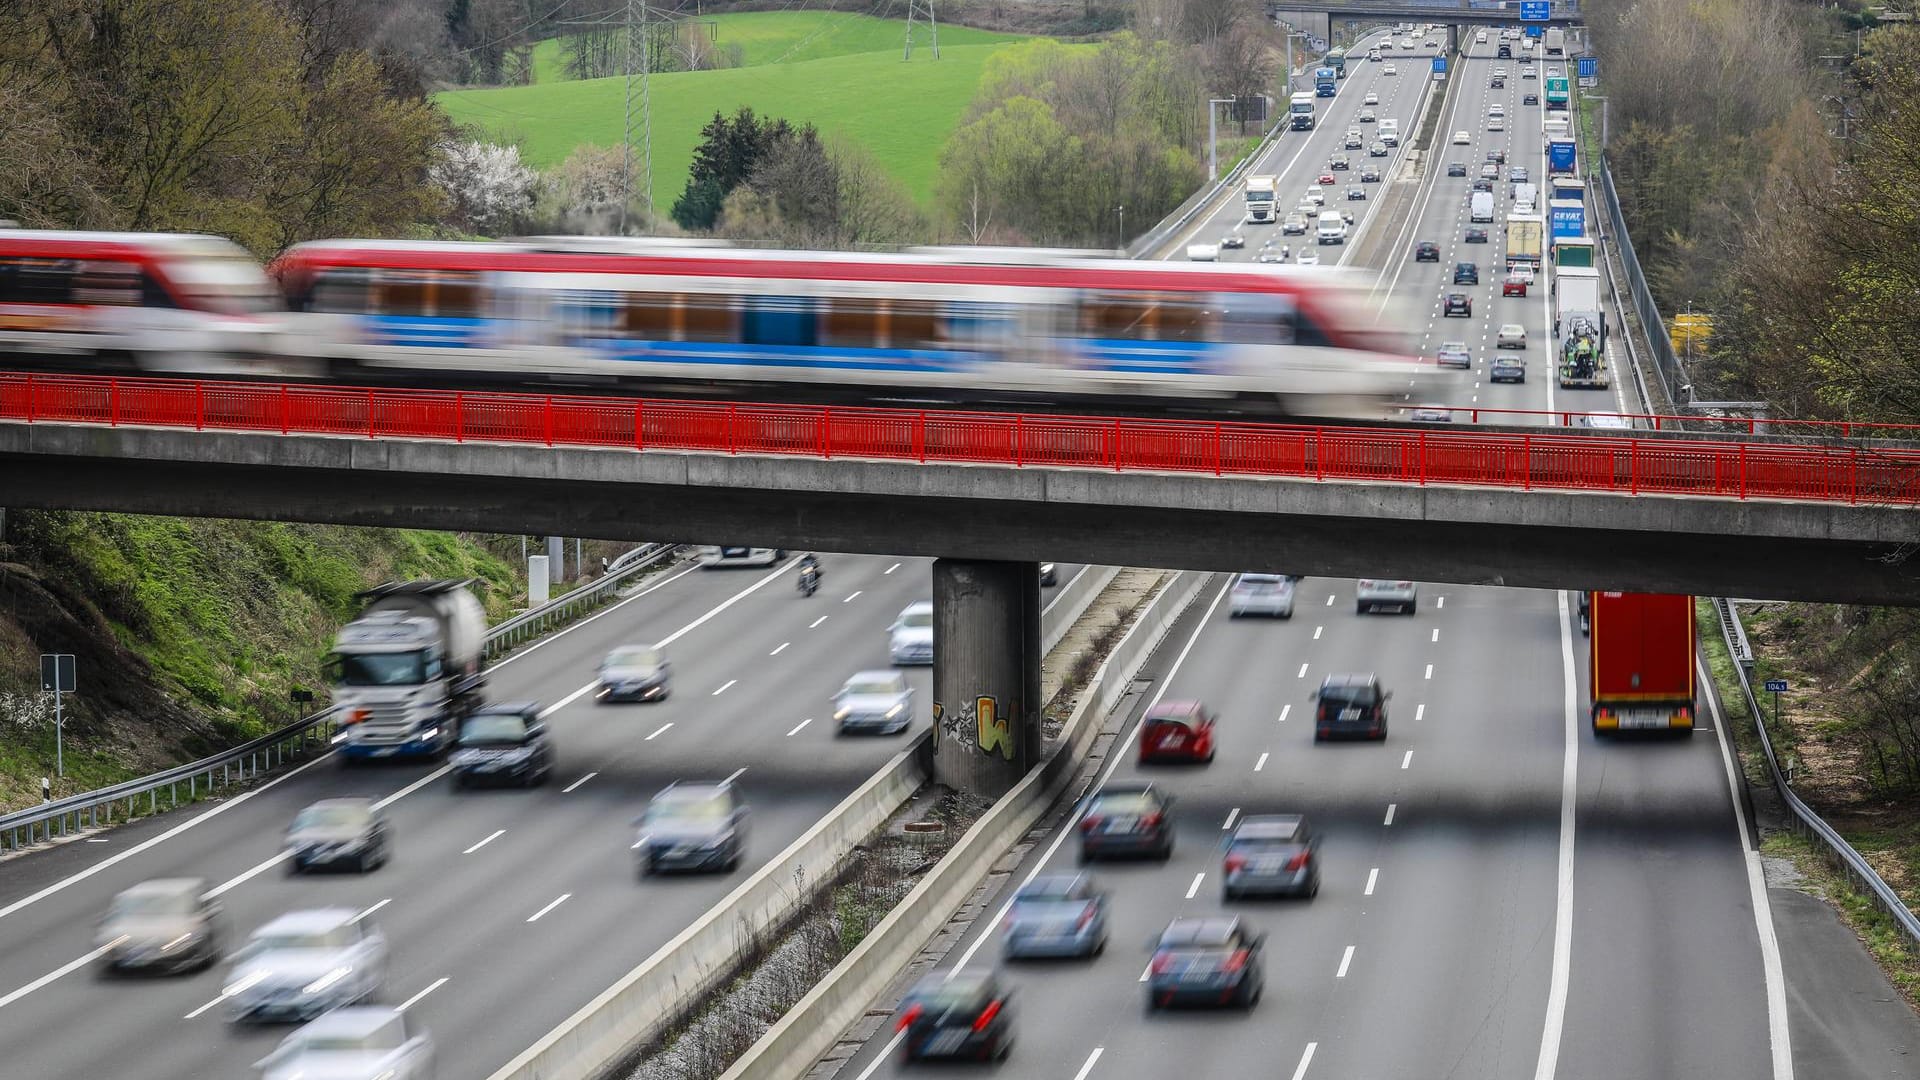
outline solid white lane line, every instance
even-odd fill
[[[64,965],[13,991],[0,998],[0,1009],[60,978],[93,962],[106,954],[114,943],[109,943],[80,956]]]
[[[1221,827],[1223,831],[1231,829],[1240,811],[1238,807],[1231,809],[1224,822]]]
[[[1285,722],[1290,714],[1291,704],[1285,704],[1278,718],[1278,722]]]
[[[1317,1048],[1317,1042],[1309,1042],[1304,1049],[1302,1056],[1290,1080],[1302,1080],[1306,1075]]]
[[[505,833],[505,829],[498,829],[483,839],[477,842],[462,852],[462,854],[471,854],[479,850]]]
[[[791,643],[789,642],[783,642],[769,653],[769,656],[776,656],[787,649]]]
[[[1189,900],[1194,899],[1203,882],[1205,875],[1204,871],[1196,874],[1185,895],[1185,899]]]
[[[1431,680],[1433,673],[1433,665],[1430,663],[1425,666],[1425,671],[1424,678]]]
[[[673,722],[667,722],[647,736],[643,741],[651,741],[667,731],[673,726]]]
[[[1404,753],[1401,769],[1405,770],[1409,768],[1413,754],[1413,750],[1409,749]]]
[[[352,923],[359,923],[391,903],[393,898],[384,898],[353,916]]]
[[[812,629],[816,628],[826,621],[830,617],[826,615],[820,616],[810,624],[809,623],[808,629]]]
[[[1321,637],[1324,630],[1324,626],[1316,626],[1313,635],[1313,640],[1319,640]]]
[[[1563,759],[1556,892],[1554,944],[1548,998],[1534,1080],[1554,1080],[1564,1028],[1570,972],[1573,908],[1573,885],[1578,739],[1577,709],[1579,697],[1573,652],[1572,633],[1566,591],[1557,593],[1563,675]]]
[[[532,923],[537,921],[545,915],[549,913],[570,898],[571,893],[563,893],[555,899],[526,919],[526,923]]]
[[[1095,1047],[1081,1068],[1075,1075],[1074,1080],[1086,1080],[1104,1051],[1104,1047]]]
[[[1375,867],[1370,869],[1364,890],[1362,895],[1369,896],[1374,894],[1375,889],[1379,873],[1379,868]]]
[[[775,580],[798,562],[796,558],[790,560],[784,565],[776,568],[756,581],[706,612],[696,619],[670,634],[656,644],[656,648],[664,648],[696,629]]]
[[[630,603],[661,589],[700,568],[697,561],[685,568],[638,592],[617,602],[605,609],[542,638],[538,641],[502,659],[490,667],[489,671],[496,670],[535,652],[602,617],[609,615]]]
[[[1793,1080],[1794,1070],[1782,963],[1759,852],[1748,845],[1749,834],[1734,760],[1725,732],[1717,696],[1710,685],[1705,695],[1714,718],[1736,819],[1737,835],[1746,869],[1751,903],[1762,957],[1766,994],[1773,1080]],[[1696,657],[1698,678],[1707,686],[1712,675]]]
[[[735,770],[724,779],[723,783],[731,783],[739,779],[748,769],[748,767],[742,767]]]
[[[1393,824],[1397,807],[1397,803],[1390,803],[1386,811],[1383,826],[1390,826]]]
[[[1300,667],[1296,677],[1299,678],[1303,678],[1306,676],[1309,664],[1303,662]]]
[[[562,793],[570,793],[583,785],[598,775],[597,771],[595,772],[589,772],[582,776],[571,784],[562,789]]]
[[[269,869],[291,858],[291,850],[283,850],[203,894],[204,899],[213,899],[248,881]]]
[[[813,717],[808,717],[801,722],[786,733],[787,737],[791,737],[797,734],[809,724],[813,721]]]
[[[1424,716],[1425,704],[1420,702],[1416,707],[1415,720],[1417,722],[1423,720]]]
[[[1255,764],[1254,769],[1257,772],[1262,771],[1270,756],[1268,752],[1262,752]]]
[[[1147,982],[1150,976],[1152,968],[1151,961],[1148,966],[1143,970],[1137,981],[1142,983]]]
[[[431,993],[447,983],[449,979],[443,976],[437,979],[424,988],[395,1007],[396,1011],[403,1013]]]
[[[843,598],[842,604],[850,602],[862,594],[863,590],[857,590]]]
[[[558,711],[592,690],[597,689],[600,684],[596,679],[571,692],[553,704],[548,706],[540,711],[537,716],[543,719]]]
[[[1346,946],[1336,974],[1336,978],[1346,978],[1355,950],[1355,945],[1350,944]]]
[[[883,575],[889,575],[898,570],[903,563],[896,562],[883,571]]]
[[[906,1030],[900,1030],[892,1037],[881,1051],[858,1076],[855,1080],[869,1080],[881,1068],[893,1059],[894,1052],[906,1037]]]
[[[732,678],[712,692],[710,696],[719,696],[736,684],[738,680]]]

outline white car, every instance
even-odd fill
[[[910,603],[889,628],[889,651],[893,665],[931,665],[934,661],[933,607],[931,599]]]
[[[1441,344],[1436,353],[1436,362],[1440,367],[1472,368],[1472,355],[1464,341],[1448,341]]]
[[[849,678],[833,699],[835,720],[840,733],[863,731],[891,734],[906,730],[913,721],[914,691],[900,672],[891,670],[862,671]]]
[[[1317,184],[1311,185],[1307,188],[1304,196],[1304,200],[1318,206],[1324,206],[1324,193],[1322,188]]]
[[[1305,248],[1301,253],[1296,260],[1296,265],[1303,266],[1316,266],[1320,264],[1320,259],[1318,253],[1314,250],[1310,248]]]
[[[1503,324],[1499,329],[1496,341],[1497,348],[1506,349],[1511,348],[1524,350],[1527,346],[1527,337],[1525,329],[1521,324]]]
[[[1451,141],[1455,145],[1467,145],[1471,143],[1471,136],[1466,130],[1455,131]]]
[[[1596,412],[1583,417],[1582,423],[1589,428],[1616,430],[1626,430],[1632,427],[1631,423],[1628,418],[1620,414],[1611,412]]]
[[[235,954],[221,993],[231,1020],[310,1019],[336,1008],[357,1003],[377,994],[383,985],[388,952],[385,937],[351,907],[300,910],[278,917],[254,932],[245,946]]]
[[[1533,66],[1524,66],[1521,70],[1521,79],[1534,79],[1538,76]]]
[[[1378,93],[1369,91],[1365,94],[1362,101],[1363,105],[1373,106],[1378,105]]]
[[[432,1075],[433,1043],[425,1033],[410,1033],[402,1013],[392,1007],[356,1006],[333,1010],[288,1035],[269,1056],[254,1064],[265,1080],[300,1080],[304,1078],[325,1078],[329,1080],[428,1080]]]
[[[1294,580],[1286,575],[1258,573],[1244,573],[1237,576],[1229,594],[1230,618],[1248,615],[1264,615],[1287,619],[1293,614],[1294,596]]]
[[[1391,607],[1411,615],[1417,612],[1417,589],[1414,582],[1402,580],[1359,579],[1356,589],[1356,607],[1358,613],[1365,614],[1383,607]]]
[[[1397,76],[1397,69],[1395,65],[1389,63],[1383,65],[1382,72],[1383,76]]]

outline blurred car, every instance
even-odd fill
[[[1174,918],[1156,941],[1147,974],[1148,1007],[1156,1009],[1182,1004],[1235,1006],[1250,1010],[1260,998],[1264,983],[1262,953],[1263,937],[1234,916],[1182,917]]]
[[[1217,245],[1222,249],[1242,249],[1245,245],[1245,238],[1236,232],[1221,237]],[[1052,563],[1043,564],[1043,579],[1045,575],[1045,568],[1053,566]],[[1043,580],[1043,585],[1052,583]]]
[[[931,600],[913,601],[904,608],[889,629],[889,650],[893,665],[931,665],[934,661],[933,618],[933,605]]]
[[[1246,615],[1267,615],[1284,619],[1292,617],[1294,603],[1294,581],[1287,575],[1260,573],[1243,573],[1236,576],[1229,595],[1229,617],[1240,617]]]
[[[372,799],[357,797],[324,799],[303,809],[286,831],[285,845],[290,854],[289,870],[299,872],[319,867],[343,866],[357,872],[366,872],[386,863],[390,857],[389,831],[384,813],[374,808]]]
[[[1523,66],[1521,72],[1521,78],[1526,79],[1533,79],[1537,78],[1536,70],[1530,66]],[[1532,61],[1531,56],[1523,56],[1520,61],[1524,65],[1530,65]]]
[[[1297,214],[1289,214],[1282,223],[1282,235],[1306,234],[1308,228],[1307,221],[1304,216]]]
[[[1317,207],[1324,206],[1324,191],[1318,182],[1307,188],[1303,196],[1303,201]],[[1328,183],[1332,182],[1329,176]]]
[[[1009,1007],[1012,993],[992,972],[930,973],[919,981],[902,1000],[895,1028],[903,1035],[903,1054],[907,1062],[929,1058],[1005,1060],[1013,1043],[1012,1013]]]
[[[1413,422],[1429,422],[1450,423],[1453,418],[1453,410],[1449,407],[1434,405],[1424,405],[1411,408],[1407,417]]]
[[[1524,183],[1529,181],[1529,171],[1525,166],[1515,165],[1509,171],[1508,178],[1510,182],[1517,183]]]
[[[1105,785],[1089,798],[1078,825],[1080,842],[1079,857],[1081,862],[1116,856],[1152,856],[1164,861],[1171,857],[1174,840],[1171,818],[1172,796],[1164,795],[1154,784],[1142,782],[1125,782]]]
[[[1442,342],[1436,353],[1436,362],[1440,367],[1465,368],[1472,368],[1472,355],[1465,342],[1459,341]]]
[[[1397,76],[1397,68],[1394,64],[1388,63],[1383,65],[1382,76]]]
[[[234,958],[221,995],[230,1018],[237,1021],[288,1019],[303,1020],[373,997],[384,985],[388,949],[385,937],[351,906],[297,911],[280,916],[255,931]]]
[[[1486,192],[1491,193],[1494,188],[1495,181],[1484,177],[1474,179],[1471,186],[1471,190],[1475,192]]]
[[[1503,149],[1494,149],[1486,152],[1485,160],[1491,162],[1504,165],[1507,159],[1506,151]]]
[[[1631,429],[1632,425],[1628,418],[1620,414],[1612,412],[1595,412],[1583,417],[1582,422],[1584,426],[1597,429],[1622,430]]]
[[[1317,895],[1321,874],[1315,855],[1320,841],[1304,815],[1289,814],[1281,815],[1248,815],[1241,818],[1228,842],[1222,865],[1222,898],[1231,902],[1251,894],[1311,897]]]
[[[1497,354],[1490,363],[1489,380],[1496,383],[1503,382],[1524,383],[1526,370],[1524,358],[1510,353]]]
[[[1520,324],[1503,324],[1498,331],[1496,339],[1496,348],[1501,349],[1525,349],[1527,345],[1527,337],[1525,327]]]
[[[1490,79],[1490,89],[1504,89],[1506,80],[1504,76],[1496,75]]]
[[[1369,144],[1368,151],[1370,157],[1384,157],[1388,156],[1388,147],[1385,141],[1377,140]]]
[[[1369,91],[1364,94],[1361,105],[1372,106],[1379,104],[1377,92]]]
[[[450,760],[455,788],[486,783],[511,783],[523,786],[545,785],[554,767],[554,748],[537,702],[487,704],[461,720],[457,746]]]
[[[1479,171],[1479,177],[1485,179],[1494,180],[1498,178],[1500,166],[1492,162],[1484,162]]]
[[[1413,581],[1381,579],[1359,579],[1356,589],[1356,606],[1359,613],[1365,614],[1383,607],[1391,607],[1409,614],[1415,614],[1417,607],[1417,586]]]
[[[1465,163],[1461,162],[1450,162],[1447,166],[1447,176],[1452,177],[1465,177],[1467,174],[1467,169]]]
[[[1021,886],[1012,897],[1004,923],[1003,954],[1006,958],[1077,957],[1098,956],[1104,949],[1108,939],[1107,895],[1096,887],[1090,875],[1083,873],[1044,874]]]
[[[1479,283],[1477,264],[1463,261],[1457,263],[1452,274],[1452,283],[1457,285],[1462,284],[1475,285]]]
[[[1346,134],[1342,142],[1343,149],[1350,150],[1360,149],[1364,146],[1365,142],[1358,129],[1350,129]]]
[[[1350,158],[1345,152],[1330,155],[1328,169],[1336,171],[1347,170],[1351,168]],[[1333,183],[1329,179],[1326,183]]]
[[[1302,251],[1294,263],[1299,266],[1318,266],[1322,260],[1316,250],[1309,248]]]
[[[1348,185],[1346,192],[1346,197],[1348,201],[1360,201],[1367,199],[1367,193],[1365,187],[1358,184]]]
[[[900,672],[891,670],[862,671],[849,678],[833,698],[835,720],[841,733],[864,732],[891,734],[906,730],[913,721],[914,691]]]
[[[1327,676],[1313,696],[1316,703],[1315,741],[1339,737],[1353,737],[1384,740],[1388,732],[1387,703],[1392,694],[1382,690],[1373,674],[1337,674]]]
[[[1488,233],[1485,228],[1471,227],[1465,230],[1464,243],[1488,243]]]
[[[1381,60],[1381,52],[1377,49],[1368,51],[1367,58],[1370,61],[1377,62]]]
[[[286,1037],[270,1055],[254,1064],[262,1073],[261,1080],[430,1080],[433,1074],[433,1042],[424,1032],[410,1031],[403,1014],[395,1008],[375,1006],[352,1006],[329,1011]]]
[[[1443,317],[1472,317],[1472,306],[1471,299],[1464,294],[1458,293],[1446,294],[1443,307]]]
[[[1415,253],[1415,262],[1438,262],[1440,258],[1440,250],[1436,242],[1429,241],[1420,241],[1416,244]]]
[[[1460,130],[1453,133],[1452,142],[1455,145],[1467,145],[1471,143],[1471,136],[1466,130]]]
[[[198,878],[151,879],[117,893],[97,927],[94,944],[102,951],[103,970],[110,973],[140,971],[169,974],[206,969],[220,959],[224,919],[219,902],[202,898],[208,883]]]
[[[1362,109],[1357,118],[1357,122],[1362,123],[1377,123],[1377,115],[1374,109]]]
[[[1360,171],[1359,176],[1362,183],[1376,183],[1381,181],[1381,172],[1376,166],[1369,165],[1364,167]]]
[[[1329,186],[1336,184],[1336,177],[1330,172],[1324,172],[1316,178],[1316,186],[1324,185]],[[1311,198],[1312,190],[1310,187],[1309,192]]]
[[[1522,102],[1523,105],[1532,106],[1538,104],[1538,94],[1529,92],[1523,95]],[[1528,77],[1529,73],[1523,70],[1523,78]]]
[[[1162,701],[1151,708],[1143,718],[1139,738],[1138,761],[1142,764],[1173,762],[1210,763],[1215,755],[1214,732],[1217,718],[1199,701]]]
[[[1532,278],[1530,274],[1524,274],[1516,270],[1508,273],[1502,284],[1502,296],[1527,297]]]
[[[665,700],[670,694],[671,664],[660,649],[646,645],[622,645],[610,651],[600,664],[597,699],[604,702]]]
[[[633,849],[639,852],[639,868],[642,875],[671,871],[732,871],[740,865],[746,840],[748,810],[735,785],[724,780],[704,782],[675,782],[654,795],[643,815],[634,822],[640,832]]]
[[[1277,249],[1268,249],[1264,248],[1256,255],[1255,262],[1263,264],[1276,264],[1288,262],[1290,255],[1289,249],[1283,246]]]

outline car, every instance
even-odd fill
[[[94,941],[106,974],[141,971],[166,975],[207,969],[220,959],[225,920],[220,903],[205,897],[207,882],[197,878],[172,878],[144,881],[118,893],[97,925]]]
[[[322,867],[341,867],[363,873],[385,864],[390,859],[390,834],[384,812],[376,808],[370,798],[341,797],[321,800],[305,808],[297,815],[285,834],[285,847],[289,854],[289,870],[295,873]]]
[[[1383,65],[1382,76],[1397,76],[1397,67],[1393,64],[1389,63]]]
[[[1536,70],[1530,66],[1523,66],[1521,72],[1521,79],[1533,79],[1537,78]],[[1523,65],[1532,63],[1530,57],[1523,57],[1522,60]]]
[[[1460,130],[1455,132],[1452,138],[1453,145],[1467,145],[1471,143],[1471,137],[1468,131]]]
[[[1277,249],[1263,249],[1256,255],[1255,262],[1263,264],[1274,264],[1287,262],[1290,256],[1289,250],[1284,246]]]
[[[1472,301],[1467,295],[1459,293],[1450,293],[1445,296],[1443,307],[1443,317],[1472,317]]]
[[[671,664],[662,651],[653,645],[621,645],[610,651],[602,661],[599,670],[599,688],[595,699],[601,702],[638,701],[642,702],[665,700],[671,692]]]
[[[1472,368],[1472,355],[1466,343],[1462,341],[1448,341],[1442,343],[1436,352],[1436,362],[1440,367],[1463,368]]]
[[[1348,185],[1346,192],[1346,197],[1348,201],[1360,201],[1367,199],[1367,193],[1365,187],[1358,184]]]
[[[1329,170],[1349,170],[1351,166],[1349,157],[1344,153],[1336,153],[1329,158]],[[1334,181],[1329,179],[1324,182],[1330,183]]]
[[[643,814],[632,822],[639,831],[632,849],[638,852],[638,868],[642,876],[668,871],[708,871],[729,872],[737,869],[744,855],[749,811],[737,787],[729,780],[676,782],[654,794]]]
[[[906,730],[913,721],[914,690],[898,670],[861,671],[850,677],[833,697],[834,717],[839,733],[868,732],[892,734]]]
[[[1525,166],[1515,165],[1509,171],[1508,178],[1511,183],[1525,183],[1529,181],[1530,177],[1529,171]]]
[[[1535,58],[1530,51],[1524,52],[1518,59],[1518,63],[1522,66],[1522,78],[1533,77],[1528,73],[1533,69],[1529,66],[1535,62]],[[1528,48],[1532,46],[1529,43]]]
[[[1452,280],[1453,284],[1469,284],[1476,285],[1480,282],[1476,263],[1469,262],[1457,262],[1453,271]]]
[[[1488,243],[1487,229],[1478,227],[1470,227],[1465,230],[1463,243]]]
[[[1509,272],[1502,283],[1502,297],[1527,297],[1532,278],[1530,274],[1525,274],[1518,270]]]
[[[1010,900],[1003,924],[1002,954],[1007,959],[1054,957],[1095,957],[1103,952],[1108,940],[1107,897],[1086,873],[1041,874],[1018,888]]]
[[[272,1053],[254,1064],[262,1073],[261,1080],[301,1080],[308,1077],[341,1080],[428,1080],[433,1076],[433,1042],[425,1033],[408,1028],[403,1012],[391,1007],[360,1005],[336,1009],[317,1018],[285,1037]]]
[[[1618,413],[1602,411],[1589,414],[1582,418],[1583,426],[1596,429],[1621,430],[1631,429],[1632,425],[1628,418]]]
[[[1486,152],[1485,160],[1494,163],[1504,165],[1507,159],[1506,150],[1497,148]]]
[[[1500,66],[1496,66],[1492,72],[1493,77],[1498,78],[1506,78],[1509,74],[1508,68]]]
[[[1490,79],[1490,89],[1504,89],[1505,85],[1505,78],[1497,75]]]
[[[1392,694],[1384,691],[1374,674],[1332,674],[1324,678],[1320,687],[1312,696],[1315,703],[1315,742],[1345,737],[1384,741],[1388,734],[1388,703]]]
[[[1391,608],[1410,615],[1417,612],[1417,586],[1413,581],[1384,579],[1359,579],[1356,586],[1356,611],[1360,614],[1372,613],[1382,608]]]
[[[1309,203],[1316,207],[1324,206],[1324,192],[1320,184],[1316,183],[1307,188],[1303,196],[1304,202]],[[1331,177],[1327,177],[1328,183],[1332,182]]]
[[[1377,92],[1369,91],[1363,96],[1362,105],[1367,106],[1374,106],[1379,104]]]
[[[1296,213],[1287,215],[1282,224],[1282,235],[1304,235],[1308,230],[1308,222],[1305,216]]]
[[[1214,733],[1217,719],[1202,702],[1188,700],[1161,701],[1153,706],[1142,719],[1139,737],[1138,762],[1144,764],[1176,762],[1205,764],[1213,761],[1216,750]]]
[[[925,975],[902,999],[896,1021],[904,1058],[909,1062],[930,1059],[1005,1060],[1013,1043],[1011,989],[1003,984],[997,974],[990,971],[952,971]]]
[[[1496,348],[1501,349],[1520,349],[1524,350],[1527,346],[1527,337],[1525,327],[1520,324],[1503,324],[1498,331],[1496,339]]]
[[[1475,192],[1486,192],[1490,193],[1494,190],[1495,181],[1485,178],[1479,178],[1474,180],[1471,186],[1471,190]]]
[[[1219,241],[1219,247],[1223,249],[1242,249],[1245,245],[1245,238],[1237,233],[1224,235]],[[1050,585],[1055,583],[1047,572],[1054,564],[1042,564],[1042,586]]]
[[[1389,149],[1385,142],[1381,140],[1376,140],[1369,145],[1368,152],[1370,157],[1384,157],[1388,156]]]
[[[510,783],[522,786],[544,786],[554,769],[554,748],[537,702],[489,703],[461,719],[455,749],[450,759],[455,788],[487,783]]]
[[[905,607],[888,630],[890,660],[895,666],[914,665],[931,665],[934,661],[933,618],[933,605],[931,600],[913,601]]]
[[[1511,382],[1524,383],[1526,370],[1524,358],[1510,353],[1496,353],[1490,365],[1489,378],[1492,382]]]
[[[1415,42],[1411,38],[1401,41],[1400,48],[1404,50],[1410,51],[1416,48]]]
[[[1367,55],[1367,60],[1374,62],[1379,62],[1382,58],[1380,51],[1376,49],[1377,50],[1370,50]]]
[[[277,917],[255,931],[233,958],[220,997],[229,1019],[239,1022],[261,1020],[308,1020],[340,1007],[356,1004],[377,995],[384,985],[388,948],[384,934],[354,907],[332,907],[295,911]]]
[[[1430,39],[1423,42],[1423,46],[1426,48],[1438,48],[1438,43],[1434,40]]]
[[[1499,176],[1500,166],[1492,162],[1484,162],[1481,167],[1478,174],[1480,179],[1497,180]]]
[[[1181,1004],[1224,1005],[1251,1010],[1259,1000],[1264,987],[1263,938],[1236,916],[1181,916],[1172,920],[1153,945],[1153,955],[1146,974],[1148,1008],[1158,1009]]]
[[[1438,262],[1440,258],[1440,250],[1438,244],[1432,241],[1419,241],[1415,248],[1415,262]]]
[[[1302,251],[1295,261],[1295,265],[1302,266],[1316,266],[1320,264],[1320,257],[1317,251],[1311,248],[1307,248]]]
[[[1362,168],[1359,173],[1359,177],[1362,183],[1377,183],[1381,181],[1381,172],[1377,167],[1369,165]]]
[[[1286,575],[1262,573],[1242,573],[1236,576],[1229,593],[1229,618],[1235,618],[1247,615],[1265,615],[1286,619],[1292,617],[1294,602],[1294,583],[1292,578]]]
[[[1086,801],[1078,825],[1080,863],[1116,856],[1149,856],[1165,862],[1172,854],[1174,839],[1171,811],[1174,800],[1152,783],[1123,782],[1104,785]]]
[[[1369,108],[1361,110],[1357,119],[1359,123],[1377,123],[1377,115],[1374,109]]]
[[[1222,896],[1228,902],[1253,894],[1310,898],[1317,895],[1321,872],[1316,855],[1320,840],[1303,814],[1251,814],[1240,818],[1227,844],[1222,861]]]
[[[1447,177],[1465,177],[1467,174],[1467,168],[1464,162],[1450,162],[1447,166]]]
[[[1357,129],[1351,129],[1346,134],[1342,142],[1343,149],[1350,150],[1361,149],[1366,143]]]
[[[1430,404],[1412,407],[1409,411],[1408,417],[1411,421],[1420,422],[1451,423],[1453,417],[1453,410],[1449,407]]]
[[[1522,96],[1522,104],[1526,106],[1533,106],[1538,105],[1539,101],[1537,94],[1529,92]],[[1523,70],[1523,77],[1527,77],[1530,73]]]

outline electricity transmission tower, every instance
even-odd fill
[[[923,21],[930,32],[932,53],[935,59],[939,59],[938,30],[935,12],[935,0],[908,0],[909,8],[906,22],[904,60],[911,60],[914,41],[914,31],[916,19]]]
[[[624,36],[624,98],[623,177],[629,197],[621,202],[620,230],[626,233],[628,206],[637,195],[644,214],[651,220],[654,207],[651,168],[651,127],[650,76],[656,51],[676,33],[680,17],[675,10],[658,11],[646,0],[625,0],[623,12],[609,12],[593,19],[571,20],[562,25],[603,29],[617,28]]]

